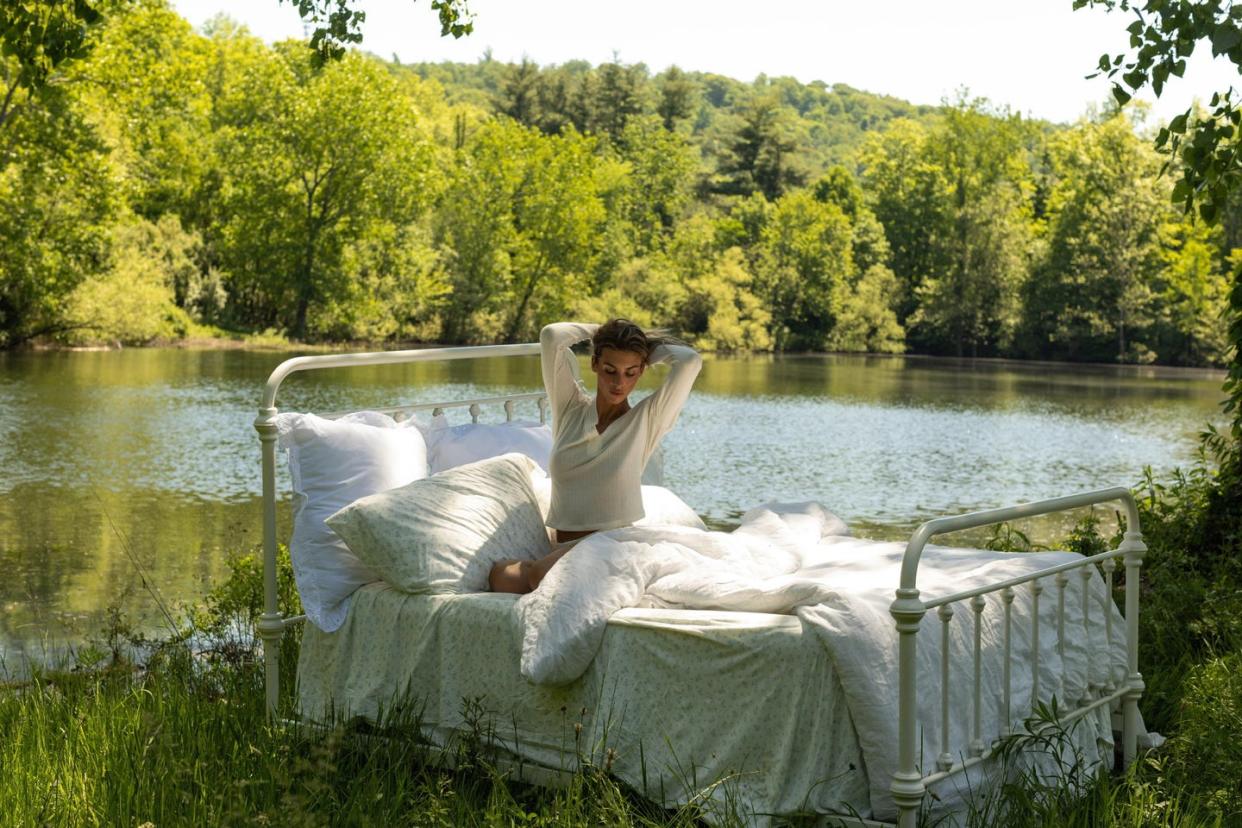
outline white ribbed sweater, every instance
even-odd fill
[[[549,468],[552,482],[551,504],[546,524],[555,529],[569,531],[610,529],[631,524],[644,517],[640,484],[643,469],[663,436],[673,427],[702,365],[701,356],[688,346],[669,344],[658,345],[649,356],[649,364],[668,363],[672,369],[661,386],[609,425],[602,434],[597,431],[598,416],[595,399],[582,385],[571,345],[590,338],[599,326],[575,323],[557,323],[544,327],[540,335],[543,379],[553,418],[553,445]]]

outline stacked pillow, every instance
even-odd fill
[[[535,461],[545,472],[548,468],[552,444],[552,432],[548,426],[533,422],[519,421],[496,424],[470,423],[450,427],[442,414],[432,419],[430,426],[424,427],[418,424],[427,442],[429,474],[435,474],[462,465],[512,452],[520,452]]]
[[[426,447],[419,430],[399,427],[390,417],[374,412],[357,412],[332,421],[310,414],[286,413],[277,415],[278,445],[288,450],[293,493],[294,520],[290,548],[295,579],[307,618],[327,632],[337,629],[347,616],[349,596],[360,586],[380,578],[351,552],[339,537],[324,523],[324,519],[361,497],[408,484],[427,475]]]
[[[430,426],[416,420],[400,424],[380,412],[362,411],[331,420],[311,414],[285,413],[277,415],[278,445],[287,450],[292,481],[294,518],[290,549],[296,583],[307,618],[327,633],[338,629],[347,615],[350,595],[361,585],[382,579],[324,522],[326,518],[362,497],[397,488],[437,472],[510,451],[520,451],[534,459],[536,473],[547,466],[552,441],[550,429],[537,423],[469,424],[450,428],[443,417],[434,418]]]
[[[328,518],[327,523],[384,582],[410,593],[453,593],[486,591],[491,566],[504,559],[533,560],[550,552],[550,544],[530,478],[539,468],[529,457],[515,452],[463,465],[400,487],[361,498]]]

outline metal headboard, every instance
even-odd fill
[[[257,624],[257,631],[263,642],[265,669],[266,704],[269,717],[276,716],[279,691],[279,656],[284,630],[305,620],[305,615],[283,619],[278,606],[277,577],[276,489],[275,477],[277,432],[276,394],[284,380],[294,373],[323,369],[501,357],[536,356],[541,352],[539,343],[457,347],[297,357],[283,361],[269,376],[254,426],[261,442],[262,466],[264,589],[264,610]],[[430,410],[434,415],[453,408],[468,408],[472,421],[477,422],[483,405],[499,403],[503,405],[507,421],[513,420],[515,403],[532,400],[538,404],[540,421],[546,421],[547,397],[541,392],[454,401],[411,404],[373,410],[405,418],[419,411]],[[333,412],[322,416],[340,417],[345,412]]]

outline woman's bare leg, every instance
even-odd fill
[[[553,566],[577,544],[576,540],[557,546],[551,553],[531,563],[527,572],[529,591],[536,589]]]
[[[516,560],[507,560],[499,562],[493,566],[489,574],[489,587],[492,592],[500,592],[522,594],[530,591],[528,571],[533,562]]]
[[[534,561],[506,560],[494,565],[489,575],[489,585],[492,592],[504,592],[522,594],[532,591],[537,588],[549,571],[581,538],[559,544],[547,555]]]

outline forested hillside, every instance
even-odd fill
[[[934,109],[834,85],[761,77],[751,83],[674,68],[654,75],[642,64],[441,64],[403,65],[356,52],[317,68],[303,42],[266,45],[226,19],[196,32],[162,2],[125,5],[93,29],[81,54],[57,64],[46,83],[32,83],[18,56],[3,57],[7,98],[0,115],[0,347],[43,341],[144,343],[208,334],[272,333],[306,341],[524,342],[555,318],[621,315],[675,330],[704,349],[870,351],[1213,365],[1226,358],[1224,308],[1229,272],[1242,262],[1242,211],[1234,210],[1218,229],[1192,222],[1169,205],[1171,180],[1129,111],[1107,111],[1066,127],[1031,121],[968,97]]]

